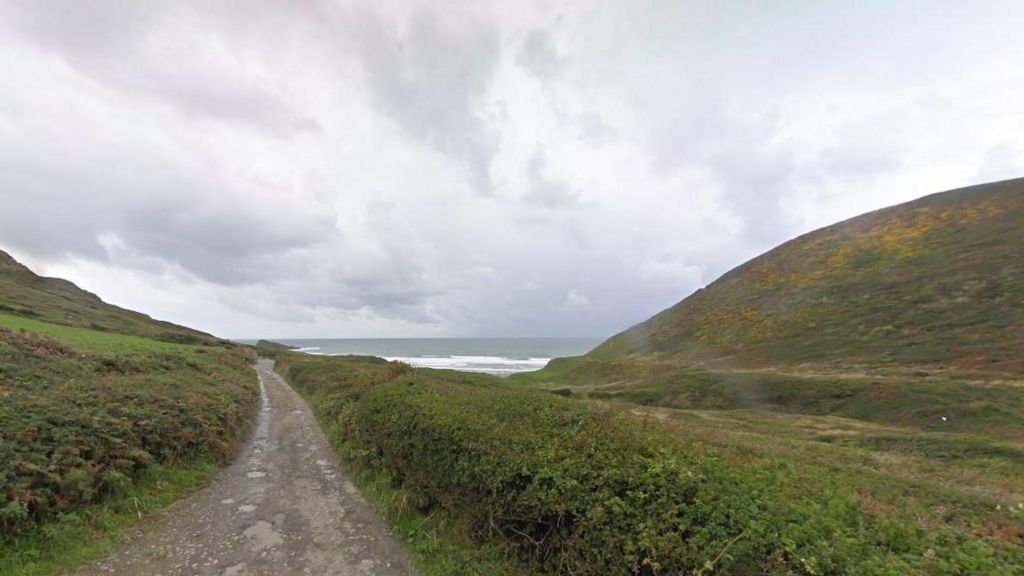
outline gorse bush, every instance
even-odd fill
[[[542,392],[515,389],[498,379],[447,372],[411,369],[403,365],[362,358],[307,358],[291,354],[278,354],[281,371],[312,401],[319,418],[338,424],[344,437],[343,455],[358,465],[384,471],[410,495],[409,503],[425,510],[445,509],[473,538],[502,545],[533,573],[570,574],[1017,574],[1024,565],[1020,549],[947,527],[927,530],[916,522],[865,513],[854,495],[824,482],[816,492],[788,490],[786,462],[762,462],[743,467],[722,459],[715,451],[675,438],[661,424],[642,421],[619,411]]]
[[[125,493],[141,472],[156,463],[167,464],[203,453],[228,458],[254,413],[259,391],[249,363],[249,353],[237,348],[175,346],[134,337],[95,333],[105,353],[81,353],[55,339],[19,331],[0,330],[0,536],[9,537],[27,532],[41,522],[73,511],[76,507]],[[91,330],[60,327],[54,333],[67,333],[70,339],[89,343]],[[129,356],[118,352],[118,347],[105,345],[121,341],[133,350]]]
[[[730,514],[728,507],[716,526],[694,526],[691,511],[696,503],[714,501],[723,485],[708,482],[717,476],[709,461],[682,456],[666,449],[649,431],[620,415],[594,410],[587,406],[534,393],[483,389],[463,389],[427,383],[400,382],[377,389],[357,410],[351,428],[353,436],[376,449],[372,454],[391,467],[404,486],[453,512],[481,537],[502,539],[522,551],[528,563],[567,573],[659,573],[679,567],[701,566],[712,546],[724,548],[732,537],[745,529],[741,515]]]

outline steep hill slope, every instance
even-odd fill
[[[62,325],[145,337],[170,342],[199,344],[217,342],[216,338],[206,333],[150,318],[146,315],[105,303],[95,295],[80,288],[66,280],[39,276],[4,252],[0,250],[0,313],[7,313]]]
[[[67,281],[40,277],[0,251],[0,574],[61,574],[77,564],[104,554],[114,539],[118,527],[176,499],[208,477],[231,456],[255,415],[261,391],[252,371],[252,351],[205,334],[110,305]]]
[[[596,360],[646,360],[710,368],[807,367],[837,372],[889,368],[906,371],[922,368],[949,372],[1020,376],[1024,370],[1024,178],[933,194],[912,202],[872,212],[798,237],[740,266],[674,306],[608,340],[587,356]]]
[[[568,398],[596,400],[665,426],[669,435],[698,451],[709,445],[722,461],[742,472],[767,461],[785,471],[779,502],[795,502],[828,486],[855,498],[857,513],[870,518],[894,518],[908,513],[918,525],[908,533],[966,533],[995,542],[998,549],[1015,553],[1024,545],[1024,486],[1019,479],[1024,457],[1024,181],[1016,180],[951,191],[864,215],[799,237],[737,268],[671,308],[610,339],[586,356],[556,359],[541,371],[514,375],[504,380],[508,385],[543,390]],[[986,565],[941,562],[925,567],[881,568],[881,564],[852,568],[820,564],[793,572],[836,574],[1019,574],[1024,561],[1015,558]],[[876,550],[898,550],[901,536],[876,527],[867,531]],[[842,540],[841,531],[811,529],[816,540],[830,546]],[[996,519],[988,514],[1010,509],[1010,515]],[[828,515],[827,506],[809,508]],[[925,550],[926,558],[944,546]]]

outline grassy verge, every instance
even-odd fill
[[[83,506],[35,529],[28,533],[8,540],[0,545],[0,576],[42,576],[67,572],[76,567],[105,557],[137,522],[162,509],[204,485],[219,468],[219,459],[206,455],[170,466],[155,465],[139,476],[131,487],[121,496],[107,499],[100,503]]]
[[[379,487],[388,508],[427,518],[441,518],[457,548],[495,550],[529,574],[1019,574],[1024,564],[1018,512],[982,513],[989,500],[926,491],[917,503],[928,506],[954,503],[996,523],[971,523],[959,507],[949,519],[938,510],[919,516],[915,510],[873,505],[872,494],[904,491],[909,504],[923,485],[895,476],[877,478],[869,468],[837,467],[836,462],[851,455],[870,460],[871,451],[913,451],[898,431],[876,430],[850,445],[779,438],[791,447],[774,453],[753,446],[757,423],[750,425],[749,445],[703,439],[700,425],[682,414],[642,420],[622,409],[525,389],[498,379],[442,371],[418,370],[376,359],[318,358],[279,353],[281,371],[312,403],[343,455]],[[939,460],[958,450],[972,453],[982,471],[1016,471],[1014,446],[921,439]],[[1011,463],[979,464],[994,455]],[[762,434],[760,443],[771,444],[776,439]],[[814,461],[823,454],[834,454],[833,458]]]

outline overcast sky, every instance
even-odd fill
[[[861,213],[945,189],[1024,175],[1024,4],[1019,1],[888,1],[440,2],[0,0],[0,247],[44,274],[65,277],[111,302],[228,337],[305,337],[610,335],[669,306],[734,266],[800,233]]]

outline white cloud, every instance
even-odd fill
[[[1024,10],[1015,2],[991,2],[983,12],[959,2],[907,2],[897,6],[681,2],[533,4],[477,3],[445,8],[423,1],[369,4],[324,2],[178,3],[7,3],[0,11],[0,246],[51,274],[66,276],[112,301],[226,336],[608,335],[668,306],[728,269],[793,235],[867,210],[957,186],[1018,175],[1024,164],[1024,76],[1013,73],[1024,58]]]
[[[591,300],[581,291],[575,288],[570,288],[566,295],[565,300],[562,307],[568,309],[579,308],[585,308],[591,306]]]

